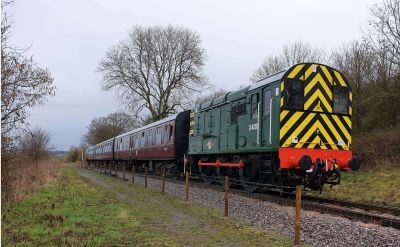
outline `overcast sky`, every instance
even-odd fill
[[[206,1],[129,0],[124,1],[116,0],[15,0],[15,4],[8,9],[14,23],[12,41],[15,46],[22,47],[32,46],[29,52],[40,65],[50,69],[57,89],[55,97],[49,99],[48,104],[30,110],[30,119],[31,127],[41,127],[51,132],[53,145],[59,150],[67,150],[72,145],[79,145],[87,126],[93,118],[107,115],[123,108],[119,104],[112,93],[102,91],[100,86],[101,76],[95,69],[109,47],[126,37],[129,29],[134,25],[160,25],[177,24],[185,26],[199,33],[202,39],[202,46],[207,50],[207,60],[204,72],[212,84],[227,90],[234,90],[240,85],[247,84],[252,73],[261,63],[266,56],[278,53],[284,44],[301,40],[324,48],[330,51],[351,40],[361,38],[361,28],[365,27],[370,8],[377,0],[321,0],[219,1],[212,0]]]

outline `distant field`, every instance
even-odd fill
[[[229,219],[224,218],[219,211],[197,206],[185,206],[181,200],[155,190],[148,189],[98,174],[98,182],[113,185],[108,190],[89,182],[78,174],[74,165],[66,165],[62,170],[62,174],[55,182],[45,185],[41,191],[32,197],[14,204],[7,209],[2,211],[2,245],[31,245],[106,246],[252,246],[291,246],[292,240],[287,237],[266,231]]]
[[[397,167],[370,168],[365,170],[361,170],[356,172],[342,173],[342,177],[341,184],[332,188],[325,186],[322,196],[333,197],[349,200],[367,202],[395,206],[400,207],[400,171]]]

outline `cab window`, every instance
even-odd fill
[[[292,80],[294,81],[286,81],[285,84],[285,89],[282,95],[284,99],[284,106],[285,108],[294,109],[303,109],[303,100],[304,90],[303,83],[302,81],[298,81]]]
[[[271,90],[268,90],[264,92],[264,116],[266,116],[270,115],[270,109],[271,111],[270,107],[271,95]]]
[[[337,87],[333,87],[333,109],[334,113],[347,114],[348,114],[349,104],[349,91],[347,87],[339,87],[335,86]]]

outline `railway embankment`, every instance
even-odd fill
[[[312,211],[302,210],[301,223],[301,241],[312,246],[400,246],[400,231],[394,228],[388,227],[384,227],[374,224],[369,224],[343,217],[320,213]],[[294,233],[294,209],[293,207],[252,198],[232,193],[229,197],[229,217],[239,221],[244,221],[265,230],[286,235],[293,239]],[[203,186],[192,184],[189,190],[189,204],[205,206],[219,210],[222,216],[224,209],[224,192]],[[165,192],[183,200],[185,196],[185,184],[174,180],[165,182]],[[162,184],[162,180],[151,177],[147,177],[147,187],[159,190]],[[145,180],[142,174],[136,172],[135,183],[144,186]],[[81,174],[89,178],[95,176],[95,177],[104,176],[99,174],[93,175],[93,171],[87,170],[82,170]],[[117,180],[112,170],[110,179],[118,181],[123,177],[123,172],[119,171]],[[131,183],[131,177],[127,174],[125,177],[127,185]],[[105,171],[100,169],[96,171],[102,173]],[[246,244],[243,246],[250,246]]]
[[[379,204],[396,207],[400,207],[400,171],[398,167],[391,165],[362,169],[360,171],[349,173],[341,173],[341,185],[331,187],[325,185],[322,196],[327,197],[353,201],[358,202]],[[320,194],[316,192],[308,192],[311,194],[320,196]]]
[[[158,190],[149,188],[145,189],[141,184],[133,185],[124,181],[79,168],[70,164],[63,167],[62,173],[56,180],[43,186],[39,192],[29,198],[15,203],[2,212],[2,245],[7,246],[13,245],[54,246],[223,246],[292,246],[292,241],[289,236],[255,227],[243,221],[231,218],[224,218],[218,210],[198,204],[194,205],[185,205],[181,199],[173,196],[169,193],[162,193]],[[151,184],[156,182],[151,180]]]

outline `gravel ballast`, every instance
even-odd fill
[[[400,246],[400,231],[393,228],[370,224],[354,221],[344,218],[316,212],[302,210],[301,227],[301,235],[302,241],[315,246]],[[262,228],[276,232],[294,236],[294,208],[280,205],[273,203],[250,198],[235,194],[229,194],[229,217],[234,217]],[[220,191],[207,188],[204,186],[191,184],[189,191],[189,203],[194,203],[218,209],[223,213],[224,207],[224,193]],[[165,181],[165,192],[177,197],[184,198],[185,192],[185,185],[179,181],[178,183]],[[153,188],[160,188],[161,180],[158,179],[148,178],[148,187]],[[135,184],[144,185],[144,177],[137,175],[135,178]],[[131,174],[127,173],[126,178],[131,180]],[[122,178],[122,172],[118,175]]]

